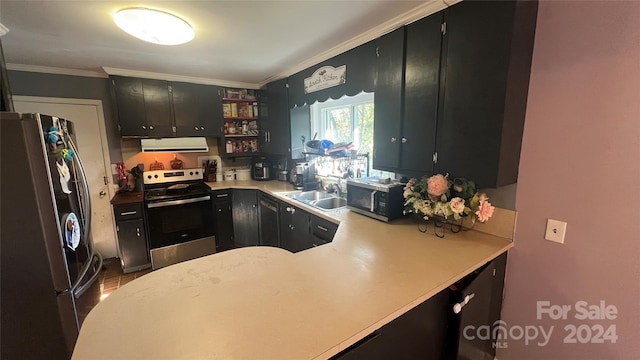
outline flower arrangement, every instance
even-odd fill
[[[405,206],[404,213],[414,213],[420,215],[426,220],[432,217],[440,217],[446,220],[458,220],[468,216],[475,215],[472,221],[475,222],[476,217],[481,222],[485,222],[493,215],[494,209],[485,193],[478,193],[474,182],[463,178],[457,178],[449,181],[448,175],[437,174],[430,177],[417,180],[413,178],[407,183],[404,189]]]

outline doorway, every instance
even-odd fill
[[[25,113],[36,112],[59,117],[72,121],[75,126],[77,146],[84,165],[88,180],[92,207],[92,230],[91,237],[96,250],[105,258],[118,257],[115,224],[110,200],[114,195],[114,188],[108,184],[112,181],[109,151],[106,136],[106,129],[102,104],[100,100],[19,96],[13,96],[15,111]]]

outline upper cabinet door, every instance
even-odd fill
[[[148,125],[148,133],[149,137],[168,137],[175,136],[173,125],[171,102],[171,98],[168,81],[144,79],[142,81],[143,86],[144,102],[146,117],[146,121]]]
[[[441,88],[442,98],[437,130],[438,136],[437,147],[438,159],[435,170],[457,177],[465,177],[474,180],[479,187],[495,187],[516,182],[525,112],[537,10],[537,2],[521,1],[464,1],[448,8],[446,12],[446,30],[443,48],[443,63],[446,70],[446,84]]]
[[[260,118],[260,125],[262,129],[262,152],[271,155],[290,155],[290,114],[288,96],[287,79],[285,78],[267,84],[266,91],[261,92],[260,101],[262,110],[259,114]]]
[[[112,76],[112,88],[114,92],[118,116],[120,132],[122,136],[134,136],[143,137],[147,136],[148,132],[146,120],[142,79],[128,77]]]
[[[403,97],[405,38],[405,26],[377,39],[377,75],[374,100],[375,117],[374,124],[374,138],[373,167],[377,169],[394,171],[399,167],[401,127],[403,116]]]
[[[219,136],[221,133],[220,129],[222,125],[222,116],[220,112],[221,106],[221,96],[219,92],[220,88],[216,86],[177,82],[172,82],[172,95],[176,132],[177,136],[181,137],[194,136]]]
[[[430,173],[433,169],[433,163],[432,156],[435,150],[436,128],[441,69],[440,65],[442,38],[442,31],[443,13],[439,12],[407,26],[404,101],[404,118],[401,139],[401,168],[406,171]]]

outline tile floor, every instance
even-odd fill
[[[151,269],[147,269],[126,274],[123,273],[119,259],[106,259],[104,262],[103,267],[97,281],[100,291],[101,299],[105,298],[115,290],[133,280],[151,272]]]

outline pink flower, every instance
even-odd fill
[[[457,214],[460,214],[464,211],[465,207],[465,200],[459,197],[456,197],[450,200],[450,207],[453,212]]]
[[[430,177],[427,181],[427,190],[428,194],[435,197],[439,197],[445,193],[448,189],[448,181],[446,177],[440,174],[437,174]]]
[[[479,221],[482,222],[486,222],[493,214],[495,207],[490,204],[486,195],[482,194],[480,197],[479,207],[475,214],[476,214]]]

